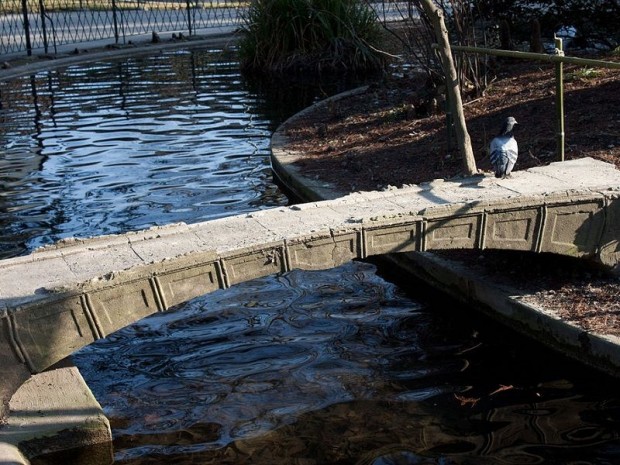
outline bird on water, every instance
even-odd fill
[[[518,157],[518,145],[513,135],[513,129],[517,122],[515,118],[511,116],[506,119],[499,134],[490,142],[490,159],[495,171],[495,177],[500,178],[504,178],[509,177],[516,162]]]

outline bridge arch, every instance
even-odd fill
[[[519,183],[506,185],[486,177],[378,192],[358,193],[333,200],[271,209],[192,225],[178,224],[114,236],[65,240],[27,256],[0,261],[0,342],[3,370],[8,373],[0,384],[4,403],[30,374],[40,372],[83,347],[153,313],[163,311],[198,296],[248,280],[294,269],[316,270],[332,268],[352,260],[394,253],[455,249],[499,249],[550,253],[597,260],[613,268],[620,260],[620,173],[610,165],[590,159],[561,164],[566,180],[562,187],[572,184],[585,167],[598,173],[591,186],[581,186],[581,190],[559,189],[548,191],[548,179],[560,177],[557,165],[520,173],[526,193],[514,192]]]

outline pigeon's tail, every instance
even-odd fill
[[[490,161],[494,168],[495,172],[495,177],[500,178],[506,175],[509,161],[507,154],[505,150],[498,149],[491,153]]]

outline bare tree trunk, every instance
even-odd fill
[[[466,125],[457,73],[453,59],[446,26],[443,17],[443,12],[434,4],[433,0],[421,0],[422,7],[432,23],[435,31],[436,39],[439,45],[439,52],[443,70],[446,81],[446,86],[450,108],[453,114],[458,146],[461,152],[466,173],[470,175],[478,173],[477,169],[470,138]]]

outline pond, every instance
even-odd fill
[[[6,258],[65,237],[110,234],[181,221],[196,222],[282,204],[287,201],[270,181],[269,136],[273,126],[260,107],[265,106],[258,96],[250,96],[244,89],[235,62],[219,50],[200,54],[185,52],[84,66],[75,66],[9,82],[2,91],[1,138],[4,148],[0,163],[0,175],[3,187],[0,204],[3,213],[0,225],[6,238],[0,245],[0,254]]]
[[[123,464],[397,464],[611,464],[620,462],[620,394],[618,382],[588,370],[502,328],[449,300],[427,294],[414,282],[405,289],[387,280],[374,264],[356,262],[320,273],[295,271],[248,282],[195,299],[171,311],[152,316],[78,352],[73,358],[112,422],[116,463]],[[241,78],[235,56],[220,50],[186,50],[59,69],[4,83],[0,96],[0,252],[4,258],[23,254],[64,237],[109,234],[179,221],[194,222],[285,204],[287,199],[272,182],[269,161],[269,135],[285,118],[319,98],[348,86],[282,86],[269,90]]]

